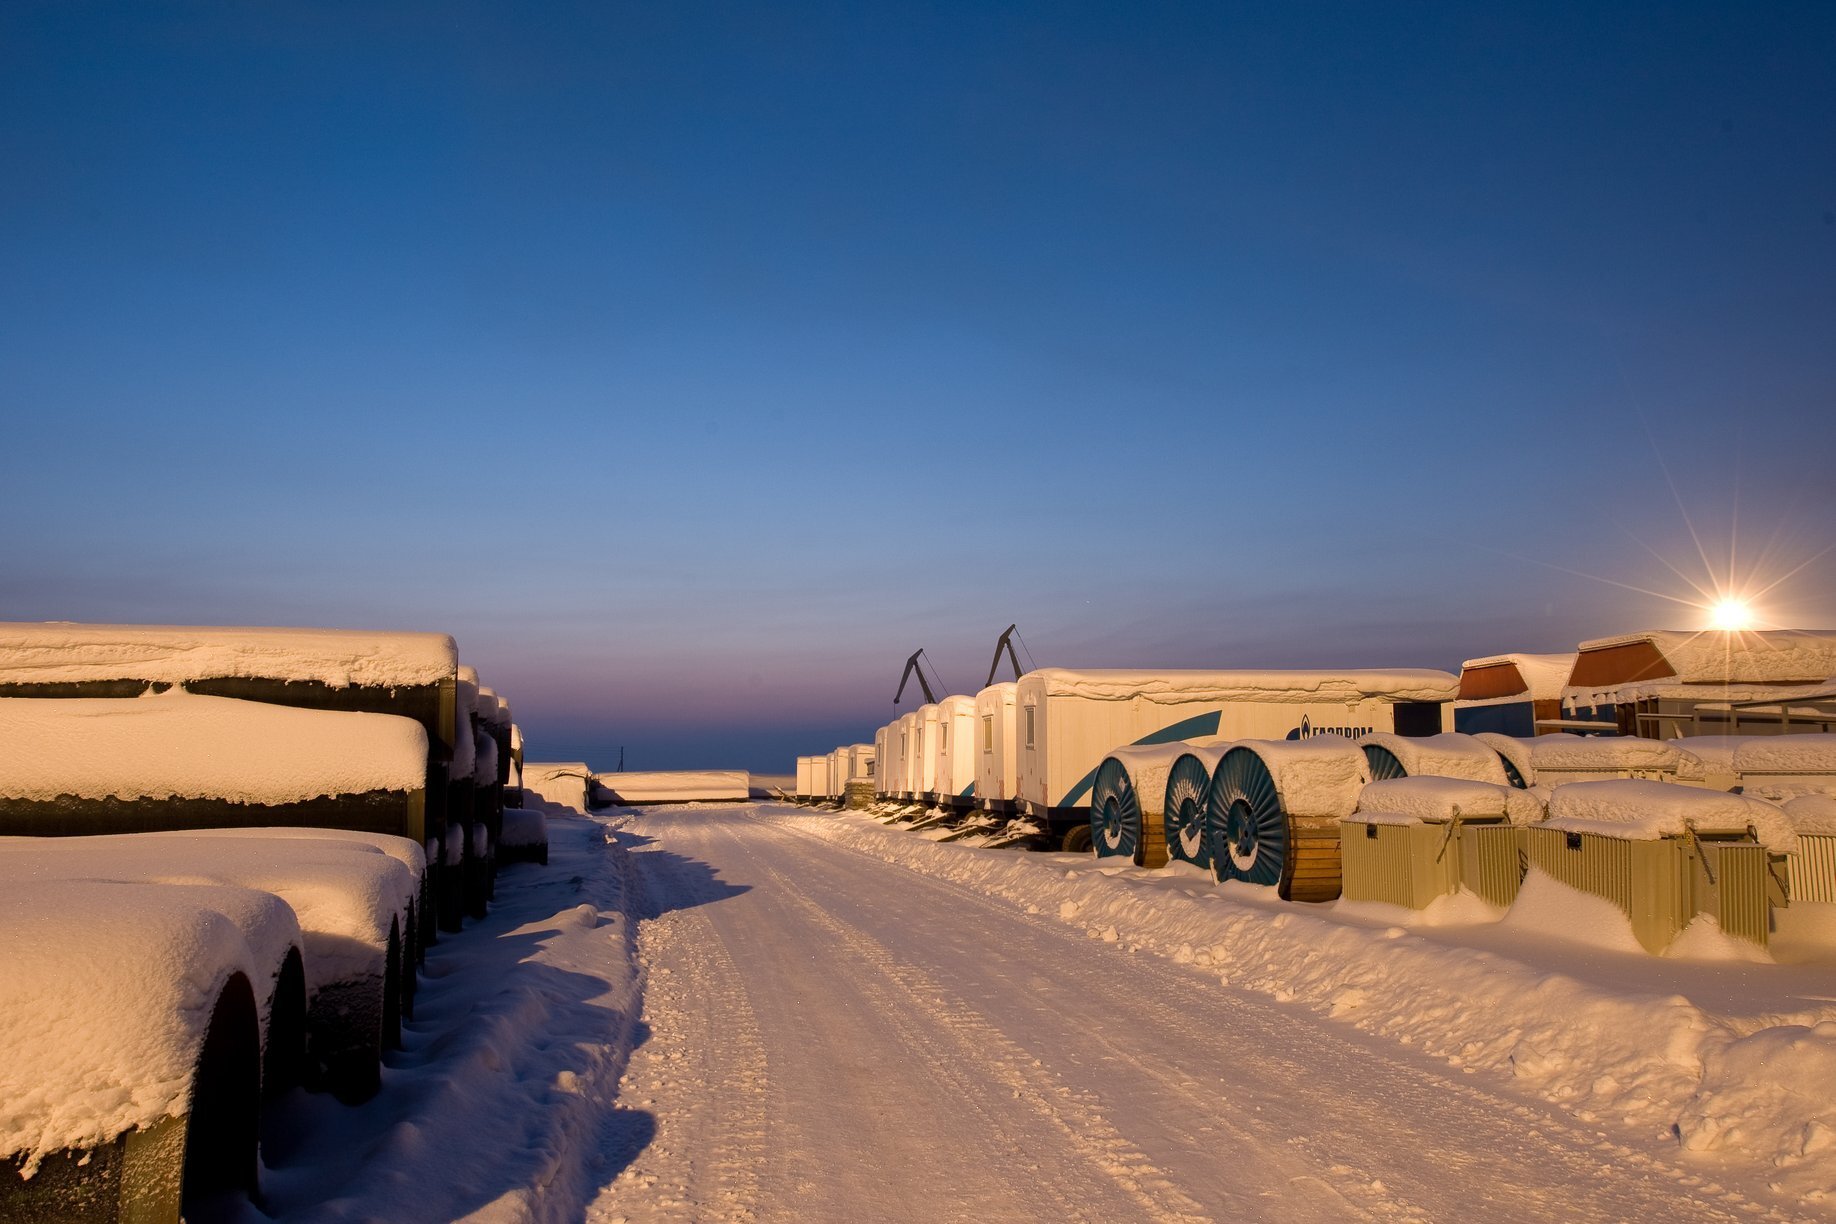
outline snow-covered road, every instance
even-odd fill
[[[1751,1173],[1682,1151],[1674,1139],[1617,1132],[1400,1044],[1157,957],[1140,956],[1014,904],[812,835],[807,812],[760,805],[638,811],[611,822],[635,868],[647,1038],[632,1055],[618,1103],[656,1119],[646,1143],[610,1157],[622,1170],[587,1211],[591,1221],[713,1219],[870,1221],[1135,1219],[1718,1220],[1788,1219],[1800,1214]]]

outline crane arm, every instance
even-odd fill
[[[1018,626],[1011,623],[998,639],[990,669],[984,688],[992,685],[999,666],[1003,650],[1005,650],[1011,662],[1016,680],[1021,679],[1022,669],[1012,644],[1012,636]]]
[[[908,658],[894,701],[895,705],[899,704],[908,681],[915,676],[928,704],[935,704],[937,699],[933,693],[918,663],[920,657],[924,652],[922,647]]]

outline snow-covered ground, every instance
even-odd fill
[[[848,815],[761,806],[640,810],[612,821],[649,901],[640,936],[648,1041],[634,1052],[621,1101],[654,1117],[657,1132],[589,1209],[589,1220],[1528,1219],[1781,1219],[1826,1216],[1835,1135],[1836,965],[1678,962],[1550,939],[1548,925],[1573,926],[1572,896],[1550,897],[1554,918],[1407,930],[1389,913],[1281,905],[1260,893],[1075,857],[966,849]]]
[[[1829,1218],[1836,1159],[1836,964],[1783,937],[1774,955],[1798,963],[1688,962],[1551,939],[1550,927],[1576,927],[1573,894],[1513,921],[1400,925],[1401,911],[1283,905],[1256,891],[1087,859],[943,845],[863,817],[766,804],[642,808],[594,818],[549,815],[551,865],[507,868],[490,918],[433,948],[405,1051],[390,1056],[383,1093],[359,1109],[296,1093],[268,1135],[265,1214],[285,1220],[1067,1220],[1090,1219],[1705,1220]]]

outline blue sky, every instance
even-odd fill
[[[996,633],[1015,620],[1042,666],[1433,665],[1697,618],[1667,600],[1739,542],[1737,572],[1801,570],[1766,600],[1775,623],[1836,626],[1836,345],[1836,10],[1826,5],[1268,6],[1032,5],[17,4],[0,9],[0,505],[0,617],[444,628],[510,698],[541,755],[778,770],[885,722],[902,660],[922,645],[956,691],[980,685]]]

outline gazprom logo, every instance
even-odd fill
[[[1330,735],[1355,739],[1372,732],[1373,728],[1369,726],[1315,726],[1311,724],[1309,716],[1304,714],[1298,727],[1289,731],[1285,737],[1288,741],[1303,740],[1319,736]]]

